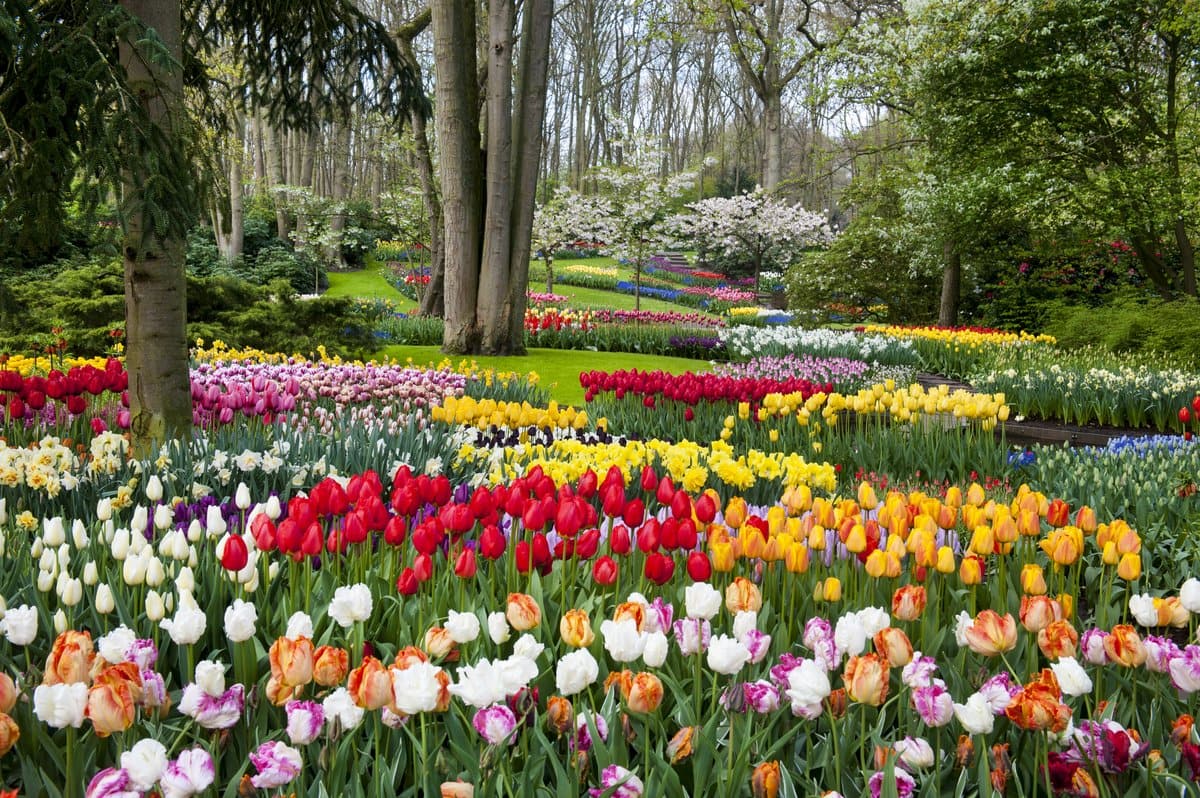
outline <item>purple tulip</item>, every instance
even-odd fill
[[[159,783],[163,793],[163,798],[189,798],[206,790],[215,781],[215,766],[212,756],[205,750],[197,747],[180,753],[178,759],[168,762]]]
[[[951,696],[944,686],[938,683],[934,683],[927,686],[915,688],[912,694],[912,702],[918,714],[926,725],[932,727],[939,727],[947,724],[953,716],[953,702]]]
[[[638,798],[644,794],[644,784],[637,776],[623,767],[614,764],[606,767],[602,772],[601,777],[600,788],[591,788],[588,794],[594,798],[601,796],[611,796],[611,798]]]
[[[85,798],[141,798],[141,793],[133,788],[131,775],[124,769],[107,768],[98,772],[90,781],[85,791]]]
[[[295,745],[306,745],[316,740],[321,733],[324,721],[324,710],[320,703],[312,701],[299,701],[293,700],[286,703],[285,708],[287,719],[287,731],[290,741]]]
[[[683,655],[688,656],[699,654],[707,650],[711,636],[711,626],[708,620],[696,618],[684,618],[674,622],[673,633]]]
[[[179,705],[180,712],[191,717],[201,726],[208,729],[223,729],[232,727],[241,719],[244,705],[244,687],[240,684],[235,684],[219,696],[209,696],[198,684],[192,683],[185,687]]]

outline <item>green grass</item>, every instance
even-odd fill
[[[619,369],[661,370],[676,374],[686,371],[706,371],[712,366],[708,361],[636,354],[545,349],[530,349],[528,355],[504,357],[475,356],[461,359],[473,360],[481,366],[507,371],[534,372],[538,375],[540,384],[548,388],[552,398],[563,404],[570,404],[578,407],[583,405],[583,390],[578,381],[579,373],[592,370],[612,371]],[[416,365],[434,365],[447,358],[436,346],[391,346],[377,353],[376,357],[398,358],[402,361],[411,358]]]
[[[555,293],[570,297],[569,307],[575,309],[589,308],[594,309],[632,310],[635,308],[635,298],[632,294],[560,284],[555,284]],[[644,296],[641,300],[641,310],[646,311],[687,313],[697,309]],[[545,290],[543,284],[540,290]]]
[[[333,297],[355,297],[384,299],[394,301],[399,312],[408,312],[416,308],[415,303],[395,289],[384,277],[382,264],[372,263],[365,269],[347,272],[330,272],[328,276],[330,287],[324,296]]]

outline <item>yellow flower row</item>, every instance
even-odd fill
[[[26,377],[32,374],[39,374],[44,375],[53,369],[66,370],[75,367],[80,367],[90,365],[101,369],[105,368],[107,357],[92,357],[88,358],[68,356],[61,359],[52,360],[45,356],[32,356],[17,354],[8,356],[7,361],[2,364],[0,368],[11,371],[15,371]]]
[[[832,465],[808,463],[799,454],[750,450],[739,457],[728,443],[719,440],[705,446],[688,441],[673,444],[659,440],[588,444],[572,439],[564,439],[547,446],[520,447],[504,449],[500,462],[494,462],[488,476],[492,484],[510,481],[537,465],[558,484],[574,482],[589,469],[602,475],[615,465],[629,482],[635,480],[645,465],[663,468],[677,484],[692,493],[698,492],[708,484],[710,476],[731,487],[745,491],[760,481],[775,482],[787,488],[803,486],[831,490],[836,486],[836,474]],[[466,445],[459,453],[460,459],[473,462],[485,461],[495,456],[488,450],[478,450]]]
[[[889,414],[894,422],[915,423],[922,417],[942,416],[981,422],[984,430],[1008,419],[1010,411],[1004,393],[988,394],[974,393],[960,389],[951,392],[945,384],[928,389],[918,384],[898,388],[892,379],[852,394],[816,393],[806,399],[799,393],[765,395],[756,420],[763,421],[772,416],[796,416],[801,425],[808,425],[812,416],[818,414],[829,424],[834,424],[842,413],[848,411],[861,415]],[[740,403],[738,415],[745,421],[751,413],[748,403]],[[732,416],[725,420],[727,429],[731,429],[735,422]]]
[[[582,264],[572,264],[563,267],[565,271],[582,274],[605,277],[617,277],[620,270],[616,267],[601,267]]]
[[[437,422],[466,425],[484,429],[493,426],[516,427],[563,428],[584,429],[588,424],[587,412],[572,407],[560,408],[557,402],[551,401],[546,408],[535,407],[526,402],[520,404],[501,402],[490,399],[478,400],[470,396],[458,397],[446,397],[443,405],[432,407],[432,419]]]
[[[759,315],[760,309],[756,306],[739,306],[739,307],[730,307],[727,312],[729,316],[734,317],[748,316],[755,317]]]
[[[1022,331],[1018,333],[998,332],[986,332],[967,329],[949,329],[934,327],[911,327],[891,325],[865,325],[864,332],[884,335],[904,339],[922,339],[975,347],[982,345],[1003,345],[1023,343],[1045,343],[1054,344],[1057,340],[1052,336],[1043,334],[1035,335]]]

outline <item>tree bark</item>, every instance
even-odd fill
[[[514,4],[503,0],[489,2],[489,38],[487,84],[487,109],[486,186],[483,253],[476,306],[476,315],[480,330],[480,350],[488,355],[505,351],[508,336],[509,274],[511,247],[511,222],[513,190],[511,169],[513,140],[512,87]]]
[[[953,326],[957,325],[962,271],[961,256],[954,244],[948,242],[943,246],[944,258],[944,267],[941,297],[939,307],[939,326]]]
[[[518,78],[519,92],[515,109],[513,139],[519,144],[514,154],[511,185],[513,192],[511,224],[511,256],[509,274],[508,352],[524,354],[524,317],[527,304],[527,288],[532,245],[531,238],[542,145],[549,74],[549,55],[554,9],[554,0],[526,0]],[[548,268],[548,283],[552,279]]]
[[[286,207],[286,199],[282,188],[285,184],[283,143],[287,140],[286,134],[281,137],[272,124],[264,120],[262,124],[268,173],[275,212],[277,238],[287,241],[291,230],[290,220]]]
[[[192,422],[186,330],[186,301],[185,246],[181,237],[158,234],[152,219],[140,202],[141,183],[129,171],[122,201],[131,210],[123,243],[126,313],[126,368],[128,373],[132,442],[135,453],[145,455],[170,436],[186,435]],[[132,90],[142,104],[147,116],[168,141],[178,141],[183,111],[182,70],[166,68],[157,60],[143,57],[134,41],[123,40],[119,46],[119,57]],[[182,61],[180,4],[155,0],[122,0],[121,5],[133,16],[155,30],[177,64]]]
[[[443,350],[452,354],[473,353],[477,347],[479,333],[475,320],[482,238],[480,228],[483,215],[481,186],[482,170],[478,121],[478,89],[476,73],[475,10],[472,0],[433,0],[431,5],[435,60],[438,82],[438,100],[435,116],[440,151],[439,165],[445,232],[445,317]]]
[[[350,123],[348,119],[335,122],[331,160],[331,172],[330,195],[334,203],[329,223],[330,242],[325,251],[326,262],[336,268],[344,268],[346,264],[342,252],[342,234],[346,225],[347,217],[345,206],[350,194],[351,181],[350,166]]]

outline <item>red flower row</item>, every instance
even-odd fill
[[[800,393],[805,399],[818,392],[831,393],[834,388],[832,383],[816,383],[806,379],[792,378],[784,380],[719,376],[689,372],[677,375],[661,371],[618,370],[614,372],[589,371],[580,374],[580,382],[585,391],[585,399],[589,402],[602,393],[611,392],[620,400],[628,394],[640,396],[648,407],[653,407],[658,397],[695,405],[701,402],[747,402],[757,405],[769,393]]]

